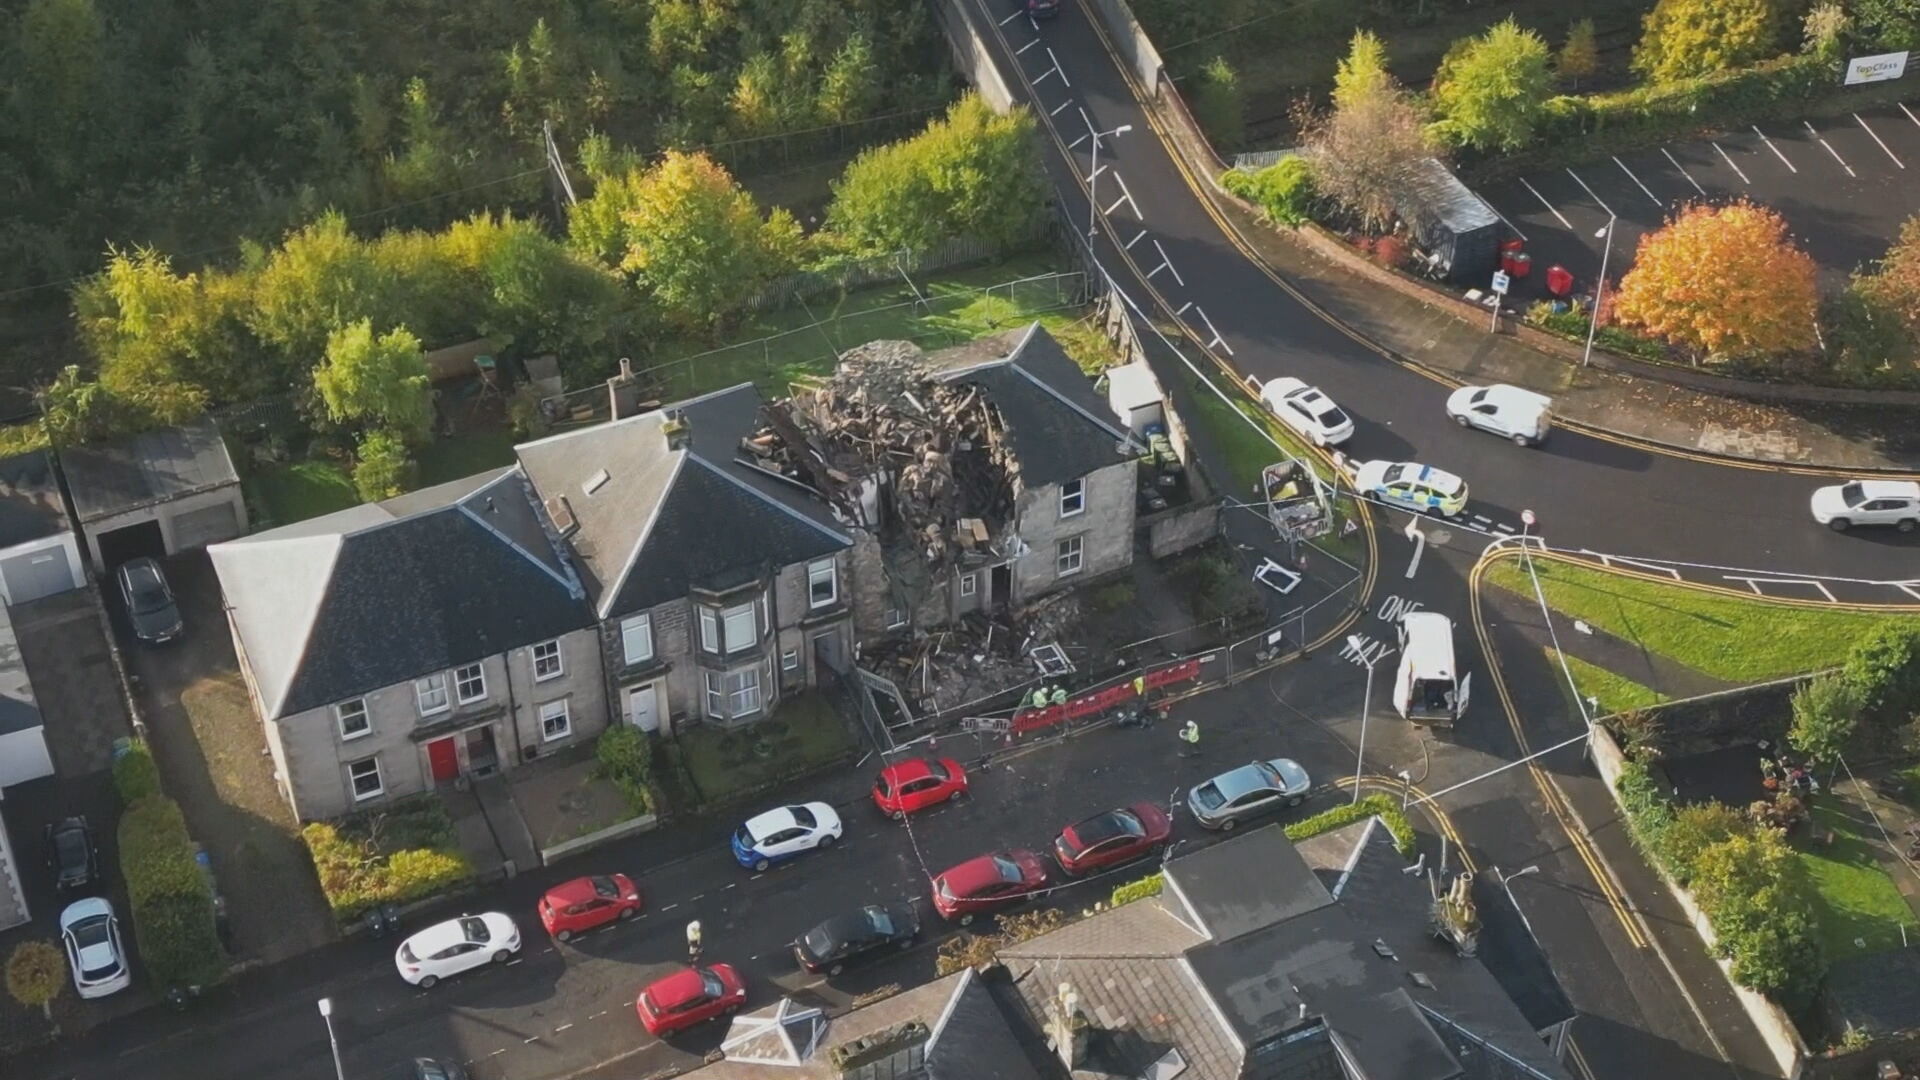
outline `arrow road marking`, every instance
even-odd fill
[[[1410,518],[1404,531],[1405,535],[1416,544],[1405,577],[1410,580],[1415,577],[1426,543],[1426,535],[1419,527],[1418,518]]]

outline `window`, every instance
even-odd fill
[[[371,731],[365,698],[340,703],[335,706],[336,717],[340,738],[344,741],[364,736]]]
[[[720,651],[719,628],[718,615],[713,608],[701,607],[698,612],[699,616],[701,646],[705,651],[717,653]]]
[[[1075,536],[1058,542],[1056,552],[1056,577],[1063,577],[1078,573],[1083,569],[1084,537]]]
[[[543,681],[563,675],[563,663],[558,640],[536,644],[531,648],[535,681]]]
[[[380,796],[384,790],[381,774],[377,758],[369,758],[347,764],[347,771],[354,799],[358,801]]]
[[[781,655],[781,667],[783,671],[790,672],[797,670],[799,666],[798,654],[797,650],[784,650]]]
[[[816,609],[834,604],[837,598],[837,583],[835,561],[830,558],[809,564],[808,569],[809,593],[809,608]]]
[[[896,629],[907,625],[907,619],[905,611],[899,608],[887,608],[885,612],[885,622],[887,629]]]
[[[760,629],[757,602],[751,601],[722,611],[707,607],[699,607],[700,637],[702,647],[706,652],[728,655],[750,648],[759,640]]]
[[[967,573],[960,578],[959,589],[961,597],[970,597],[975,595],[977,591],[978,579],[978,573]]]
[[[1076,515],[1084,511],[1084,479],[1076,479],[1061,484],[1060,507],[1059,516],[1063,518]]]
[[[551,741],[564,738],[571,733],[568,702],[563,699],[542,704],[539,710],[543,741]]]
[[[418,707],[420,715],[425,716],[445,711],[449,706],[445,674],[436,673],[416,680],[415,684]]]
[[[761,707],[761,671],[757,668],[747,668],[736,671],[722,673],[704,672],[708,714],[713,717],[722,719],[743,717],[758,712]]]
[[[627,665],[641,664],[652,659],[654,651],[650,614],[640,614],[623,620],[621,627],[624,660]]]
[[[483,663],[475,663],[455,670],[455,683],[458,700],[462,704],[485,700],[487,693]]]

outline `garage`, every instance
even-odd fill
[[[85,571],[80,557],[78,542],[66,510],[50,455],[43,450],[0,460],[0,599],[12,607],[80,587],[85,584]]]
[[[216,423],[207,418],[195,424],[145,433],[110,445],[73,448],[60,451],[60,463],[91,561],[99,572],[140,555],[164,557],[237,537],[247,532],[247,516],[238,474]]]

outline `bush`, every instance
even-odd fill
[[[353,481],[357,492],[364,501],[373,502],[394,497],[411,489],[415,481],[416,465],[404,441],[397,436],[386,431],[377,430],[366,433],[360,441],[353,473]]]
[[[1255,203],[1273,223],[1297,227],[1310,219],[1317,198],[1311,163],[1300,155],[1291,155],[1270,166],[1255,172],[1236,169],[1223,174],[1222,184],[1230,192]]]
[[[1627,816],[1631,835],[1638,847],[1653,861],[1678,878],[1685,878],[1669,863],[1667,834],[1673,823],[1673,809],[1646,766],[1638,762],[1629,761],[1624,764],[1616,784],[1616,790]]]
[[[1217,148],[1224,152],[1231,152],[1241,146],[1245,138],[1244,115],[1244,93],[1236,71],[1222,56],[1215,56],[1203,66],[1197,77],[1193,103],[1195,118]]]
[[[605,729],[596,744],[597,774],[615,784],[621,791],[636,815],[648,813],[653,803],[649,783],[651,776],[652,741],[647,735],[631,725],[619,724]]]
[[[60,993],[67,981],[67,969],[64,952],[56,945],[43,941],[24,941],[9,954],[5,970],[5,981],[9,994],[23,1006],[48,1011],[51,1003]]]
[[[1673,813],[1670,824],[1663,834],[1665,852],[1678,880],[1684,884],[1692,879],[1694,867],[1703,851],[1736,835],[1743,835],[1751,831],[1750,820],[1734,809],[1717,801],[1683,806]]]
[[[473,867],[455,847],[457,840],[445,810],[432,795],[387,810],[345,818],[333,823],[315,822],[301,830],[335,918],[344,923],[382,904],[402,904],[448,890],[473,876]]]
[[[135,802],[122,816],[118,830],[120,868],[127,887],[134,934],[145,971],[157,988],[210,985],[223,974],[227,961],[217,934],[211,885],[195,860],[196,849],[177,803],[155,794]]]
[[[1287,825],[1284,830],[1287,837],[1295,843],[1377,815],[1389,831],[1400,854],[1411,857],[1416,848],[1416,838],[1408,818],[1389,796],[1376,794],[1364,797],[1357,802],[1331,809]]]
[[[1831,64],[1802,55],[1779,58],[1739,69],[1606,94],[1577,97],[1559,95],[1546,101],[1536,128],[1537,142],[1570,148],[1595,136],[1610,137],[1610,146],[1625,142],[1650,142],[1707,128],[1740,126],[1778,111],[1791,111],[1828,91],[1836,80]]]
[[[112,768],[114,785],[124,807],[129,807],[143,799],[160,793],[159,776],[150,749],[144,741],[131,741],[123,754],[113,760]]]
[[[1593,332],[1595,347],[1603,350],[1660,363],[1668,359],[1668,348],[1660,342],[1617,326],[1603,325]],[[1576,310],[1554,312],[1549,303],[1542,302],[1531,305],[1525,318],[1529,325],[1583,345],[1589,335],[1589,319],[1586,313]]]
[[[1116,907],[1142,899],[1159,895],[1164,887],[1164,874],[1156,872],[1138,880],[1117,886],[1112,890],[1109,906]]]
[[[1861,722],[1878,735],[1884,735],[1911,722],[1920,711],[1920,620],[1887,620],[1870,632],[1854,647],[1841,671],[1841,676],[1857,695]]]

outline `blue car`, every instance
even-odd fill
[[[827,848],[842,836],[842,824],[836,812],[827,803],[815,802],[777,808],[751,818],[734,832],[731,842],[734,857],[742,866],[757,872],[764,872],[773,865],[814,850]]]

